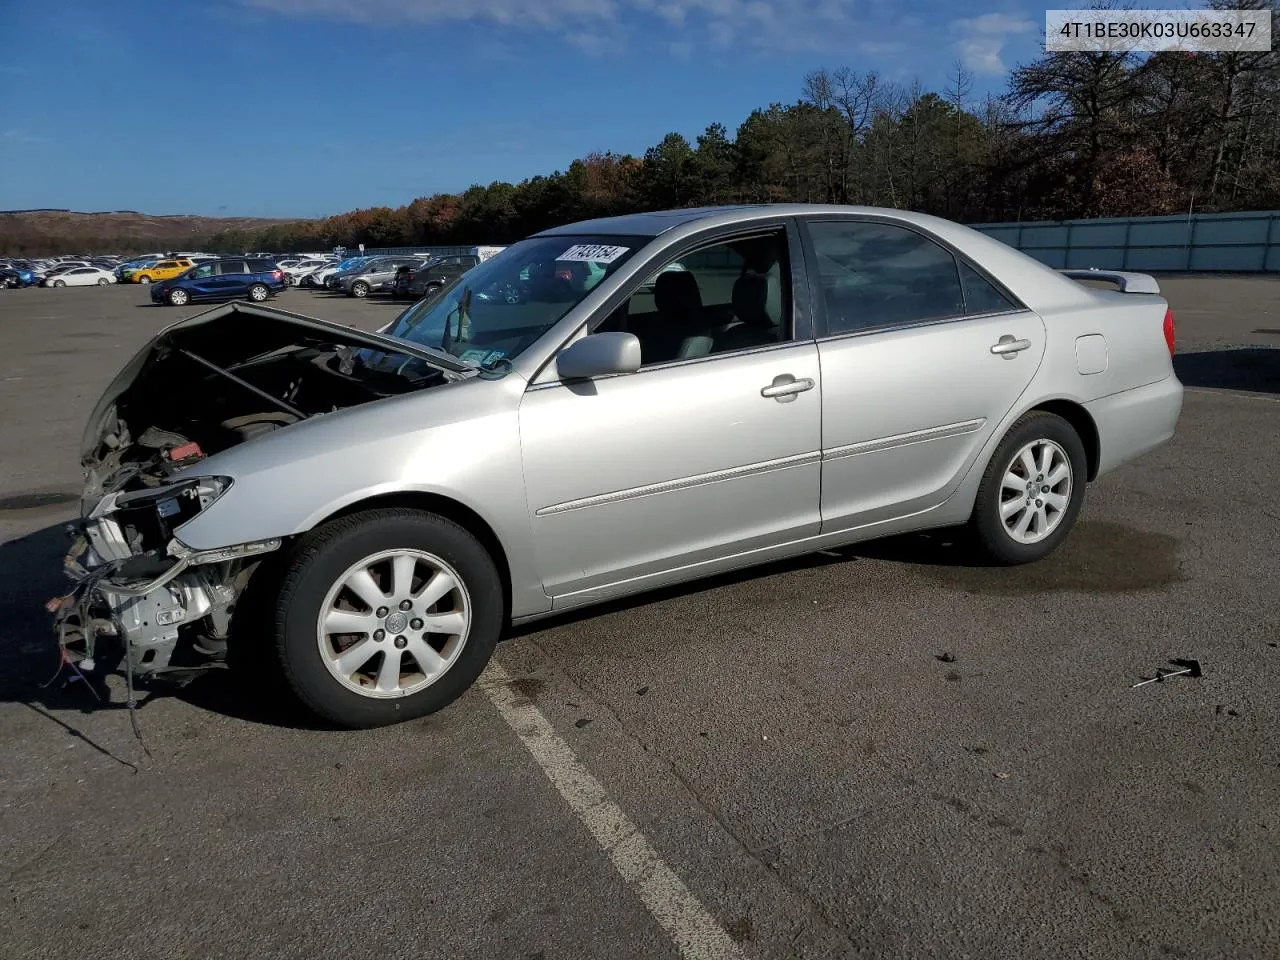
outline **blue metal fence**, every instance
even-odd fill
[[[1078,220],[977,224],[973,227],[1055,268],[1093,267],[1151,272],[1200,271],[1251,272],[1280,272],[1280,211],[1265,211]]]

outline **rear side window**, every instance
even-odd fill
[[[263,273],[272,272],[278,268],[274,261],[263,259],[249,260],[249,272],[256,273]]]
[[[1001,312],[1017,309],[1016,305],[989,281],[966,263],[960,263],[960,273],[965,297],[966,314],[970,315]]]
[[[957,261],[947,249],[915,231],[893,224],[857,221],[826,221],[807,224],[815,253],[819,287],[826,307],[828,334],[855,332],[965,315],[965,303]]]
[[[246,263],[242,260],[228,260],[220,262],[219,269],[220,275],[229,275],[242,274],[246,272]]]

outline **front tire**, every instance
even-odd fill
[[[141,284],[146,285],[151,283],[151,278],[147,275],[143,275],[138,278],[138,282]]]
[[[367,510],[326,524],[301,539],[287,562],[275,604],[274,629],[277,649],[285,676],[303,704],[323,718],[350,729],[381,726],[429,714],[453,702],[477,679],[491,657],[505,617],[504,591],[496,566],[485,548],[466,530],[443,517],[407,508]]]
[[[248,295],[251,301],[260,303],[266,301],[269,296],[269,290],[264,284],[254,284],[249,288]]]
[[[363,298],[367,297],[370,291],[369,285],[363,281],[357,281],[351,285],[351,294],[358,298]]]
[[[178,288],[170,291],[168,296],[169,304],[179,307],[184,306],[189,302],[190,297],[187,291]]]
[[[65,282],[59,279],[55,280],[53,286],[57,288],[61,288],[66,286]]]
[[[1044,411],[1033,411],[1020,418],[1004,437],[991,459],[980,484],[970,524],[978,544],[990,559],[1007,566],[1038,561],[1054,551],[1068,535],[1082,507],[1087,479],[1087,460],[1083,444],[1075,429],[1061,417]]]
[[[110,281],[104,277],[97,280],[97,285],[104,287],[108,285]]]

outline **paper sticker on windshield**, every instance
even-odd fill
[[[593,262],[606,264],[611,263],[628,252],[629,247],[600,244],[579,244],[571,247],[555,259],[559,261],[570,261]]]

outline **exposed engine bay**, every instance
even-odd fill
[[[263,556],[281,547],[279,538],[198,553],[175,538],[174,531],[214,502],[232,484],[230,478],[200,474],[199,463],[214,454],[310,418],[474,375],[465,364],[417,345],[255,305],[229,304],[167,328],[130,362],[100,400],[86,430],[82,453],[86,482],[80,521],[70,529],[75,540],[63,566],[75,585],[68,594],[50,601],[64,661],[92,671],[102,638],[114,638],[129,676],[197,671],[224,663],[234,607]]]

